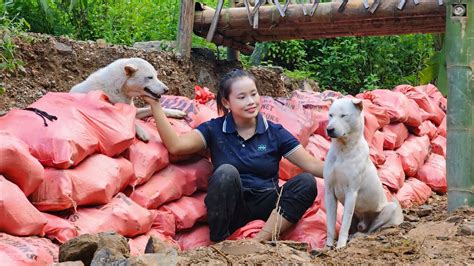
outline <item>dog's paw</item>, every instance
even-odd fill
[[[340,250],[346,247],[347,242],[343,241],[345,242],[339,242],[339,240],[336,246],[336,250]]]
[[[136,137],[140,140],[146,143],[150,142],[149,141],[149,138],[148,133],[144,131],[141,127],[136,127]]]
[[[167,109],[165,112],[166,116],[172,118],[178,118],[180,119],[185,117],[186,115],[186,113],[180,110],[174,109]]]

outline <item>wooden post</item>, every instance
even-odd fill
[[[238,61],[239,59],[239,51],[233,49],[229,47],[227,49],[227,60],[232,61]],[[229,2],[229,7],[235,7],[236,5],[239,1],[237,0],[232,0],[230,1]]]
[[[177,50],[178,56],[184,57],[185,59],[189,59],[191,54],[192,39],[194,19],[195,0],[181,0],[180,11],[180,16],[178,25],[177,44]]]
[[[464,206],[474,206],[474,92],[474,76],[472,69],[474,62],[474,3],[470,0],[448,0],[447,4],[445,45],[448,82],[447,143],[447,158],[448,204],[448,211],[453,211],[459,207]]]

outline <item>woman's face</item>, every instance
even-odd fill
[[[223,103],[225,107],[231,111],[234,117],[242,119],[248,119],[255,118],[260,110],[260,97],[257,90],[255,82],[250,78],[246,77],[242,77],[237,79],[232,82],[230,89],[230,93],[228,99],[223,99]]]

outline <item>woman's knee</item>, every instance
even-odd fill
[[[285,184],[289,190],[290,190],[294,193],[307,195],[314,198],[316,197],[318,192],[317,190],[317,186],[316,181],[314,176],[308,173],[302,173],[297,175],[291,179]]]
[[[230,186],[240,182],[240,175],[238,171],[233,165],[229,164],[223,164],[217,168],[211,176],[209,180],[209,185],[212,186],[216,185],[220,187],[225,186]]]

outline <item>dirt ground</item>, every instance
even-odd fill
[[[285,242],[258,244],[246,241],[234,242],[225,242],[212,246],[182,253],[178,256],[180,264],[217,264],[240,263],[264,264],[275,263],[293,263],[338,264],[342,263],[411,264],[474,264],[474,208],[457,210],[453,213],[447,213],[447,196],[432,195],[427,205],[405,210],[405,221],[401,226],[366,236],[359,236],[351,240],[347,248],[341,250],[317,251],[307,252],[305,244]],[[65,38],[40,35],[30,35],[17,41],[17,55],[25,64],[24,68],[12,73],[0,72],[0,85],[7,90],[0,98],[0,115],[13,108],[23,108],[32,103],[49,91],[67,91],[75,84],[86,78],[92,72],[116,59],[123,57],[143,57],[158,68],[159,76],[171,89],[170,94],[193,97],[195,84],[209,87],[214,92],[216,88],[219,76],[233,68],[240,67],[239,63],[216,60],[204,50],[194,50],[190,65],[170,53],[153,52],[95,42],[78,42]],[[276,96],[286,96],[293,90],[299,88],[300,83],[283,78],[279,69],[275,70],[258,68],[251,71],[257,76],[258,86],[263,95]]]
[[[447,196],[441,196],[433,194],[427,204],[404,211],[406,221],[396,228],[389,228],[374,234],[354,237],[345,249],[337,250],[315,250],[308,252],[304,244],[292,242],[282,242],[261,244],[249,241],[226,241],[210,247],[200,248],[180,254],[179,262],[183,265],[194,264],[286,264],[290,263],[307,264],[405,264],[432,265],[437,264],[474,265],[474,208],[463,208],[451,213],[447,213]]]
[[[38,99],[49,91],[58,92],[67,92],[74,85],[85,79],[89,74],[119,58],[130,57],[140,57],[149,61],[158,70],[158,78],[164,82],[170,89],[168,94],[185,96],[194,98],[194,85],[206,86],[212,91],[216,92],[220,76],[235,68],[242,68],[241,64],[235,61],[216,60],[213,54],[204,49],[193,49],[191,61],[189,64],[184,60],[169,52],[148,51],[134,48],[107,44],[102,42],[84,42],[76,41],[63,37],[55,37],[37,34],[30,34],[15,39],[16,49],[16,58],[24,62],[24,67],[12,72],[0,71],[0,87],[4,87],[6,91],[0,98],[0,115],[13,108],[24,108]],[[301,81],[292,80],[282,75],[281,69],[277,68],[258,68],[250,69],[257,79],[257,85],[262,95],[277,96],[287,96],[292,90],[297,89],[301,86]],[[313,89],[319,89],[315,83]]]

